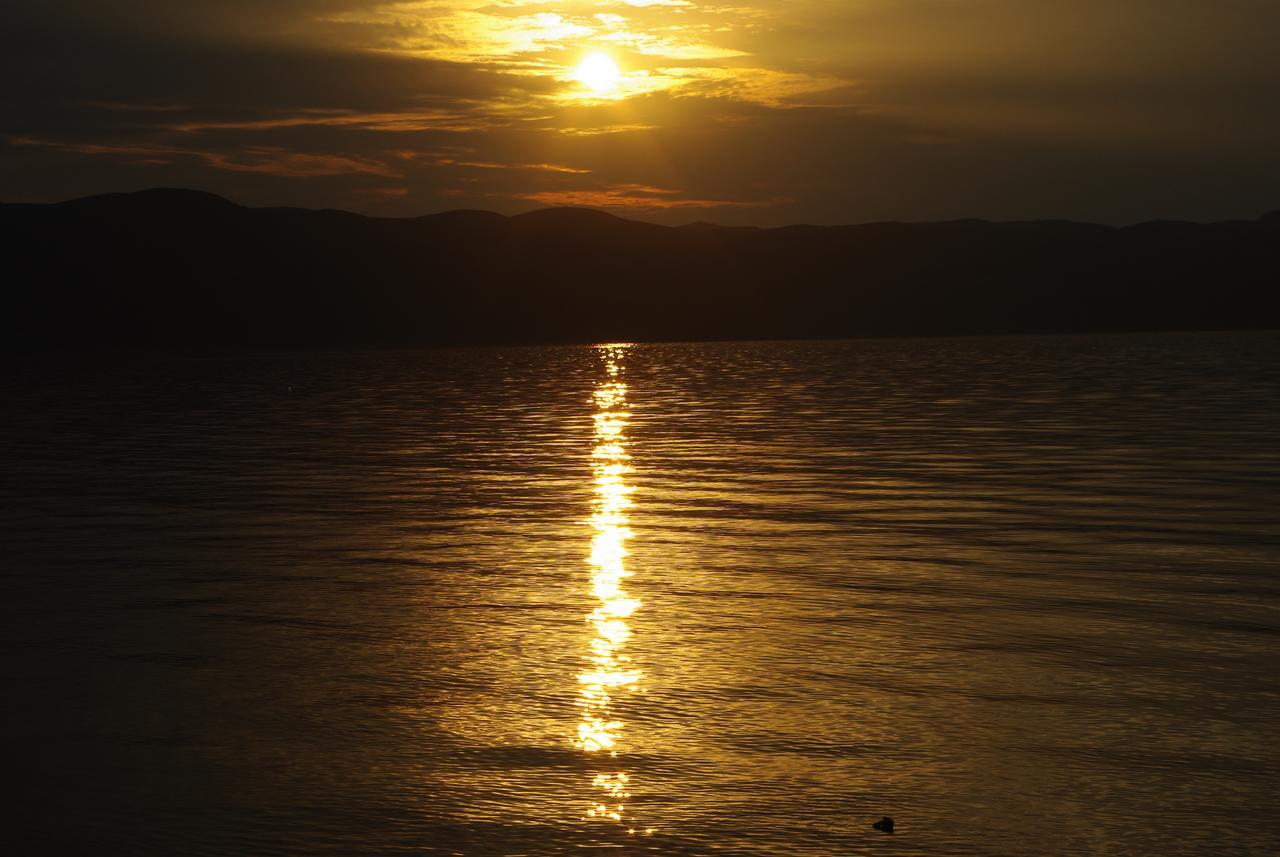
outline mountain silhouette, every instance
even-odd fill
[[[588,209],[554,207],[510,217],[483,211],[457,211],[412,218],[373,218],[342,211],[244,207],[212,194],[172,188],[42,204],[0,204],[6,268],[3,333],[10,348],[402,345],[460,343],[823,337],[1255,328],[1275,328],[1280,320],[1280,215],[1216,224],[1153,222],[1122,228],[1064,221],[885,223],[832,227],[801,225],[773,229],[722,227],[702,222],[672,229]]]

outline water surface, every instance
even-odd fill
[[[20,854],[627,854],[1172,855],[1280,853],[1280,670],[1280,337],[1274,334],[1187,335],[712,344],[17,360],[4,387],[2,664]],[[884,813],[898,820],[893,837],[869,828]]]

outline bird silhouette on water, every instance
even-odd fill
[[[872,824],[872,827],[886,833],[894,833],[894,821],[892,817],[884,816],[881,820]]]

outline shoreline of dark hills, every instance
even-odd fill
[[[813,338],[1280,328],[1280,211],[1253,221],[1200,224],[1164,221],[1117,227],[1063,221],[899,223],[759,229],[698,224],[669,228],[586,209],[545,209],[511,217],[483,211],[460,211],[403,219],[373,218],[342,211],[246,207],[197,191],[154,190],[45,205],[0,204],[6,266],[3,333],[9,349],[62,349],[255,346],[328,347],[488,343]]]

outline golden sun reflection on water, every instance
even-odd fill
[[[635,690],[643,676],[624,651],[632,632],[627,620],[643,603],[629,595],[622,584],[632,573],[626,569],[626,543],[633,535],[627,524],[632,490],[626,480],[631,470],[625,444],[625,431],[628,424],[627,385],[621,381],[626,345],[615,344],[598,346],[605,363],[606,377],[595,389],[593,468],[595,501],[589,523],[593,531],[587,561],[590,568],[591,593],[599,604],[587,615],[593,634],[584,657],[587,667],[578,675],[580,716],[575,744],[583,752],[617,759],[624,723],[618,718],[614,703],[616,693]],[[591,786],[598,792],[585,816],[622,822],[626,811],[630,778],[625,771],[614,767],[594,773]]]

